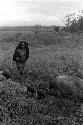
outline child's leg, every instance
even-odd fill
[[[24,73],[25,64],[23,64],[25,63],[21,64],[20,69],[20,75],[22,76]]]
[[[23,76],[24,72],[25,64],[20,64],[20,75],[21,79],[20,77],[21,83],[23,83]]]

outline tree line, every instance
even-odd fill
[[[69,32],[73,33],[81,31],[83,31],[83,9],[81,12],[80,10],[78,14],[76,13],[71,14],[67,14],[65,18],[65,30]]]

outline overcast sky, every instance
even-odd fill
[[[63,25],[63,21],[66,14],[68,14],[80,11],[81,10],[83,10],[83,0],[0,0],[0,26],[4,26],[4,25],[8,26],[25,25],[38,25],[36,24],[41,25]]]

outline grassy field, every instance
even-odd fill
[[[48,83],[50,79],[54,80],[55,76],[65,74],[71,75],[76,75],[77,72],[78,74],[78,70],[83,70],[83,49],[82,51],[83,45],[83,33],[69,36],[69,34],[63,34],[63,38],[62,35],[58,33],[48,32],[39,32],[19,31],[0,31],[0,70],[4,70],[9,69],[12,75],[11,80],[10,79],[8,80],[0,81],[0,124],[3,125],[56,125],[54,124],[61,125],[68,125],[72,124],[73,125],[81,123],[83,121],[79,121],[79,117],[82,117],[79,111],[78,112],[78,108],[73,101],[56,98],[52,96],[47,97],[44,101],[41,102],[30,96],[26,96],[25,91],[25,87],[22,87],[26,84],[32,84],[32,83],[36,85],[40,83],[41,82],[45,83],[47,82]],[[19,39],[25,39],[29,42],[29,46],[30,54],[29,58],[27,61],[24,75],[23,79],[24,81],[23,85],[21,85],[19,79],[19,75],[16,67],[12,60],[13,54],[16,47],[19,41]],[[68,70],[66,70],[67,68],[68,66]]]

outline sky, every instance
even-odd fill
[[[0,26],[18,26],[35,25],[60,25],[60,26],[64,25],[64,17],[68,14],[76,13],[81,10],[83,10],[83,0],[0,0]]]

